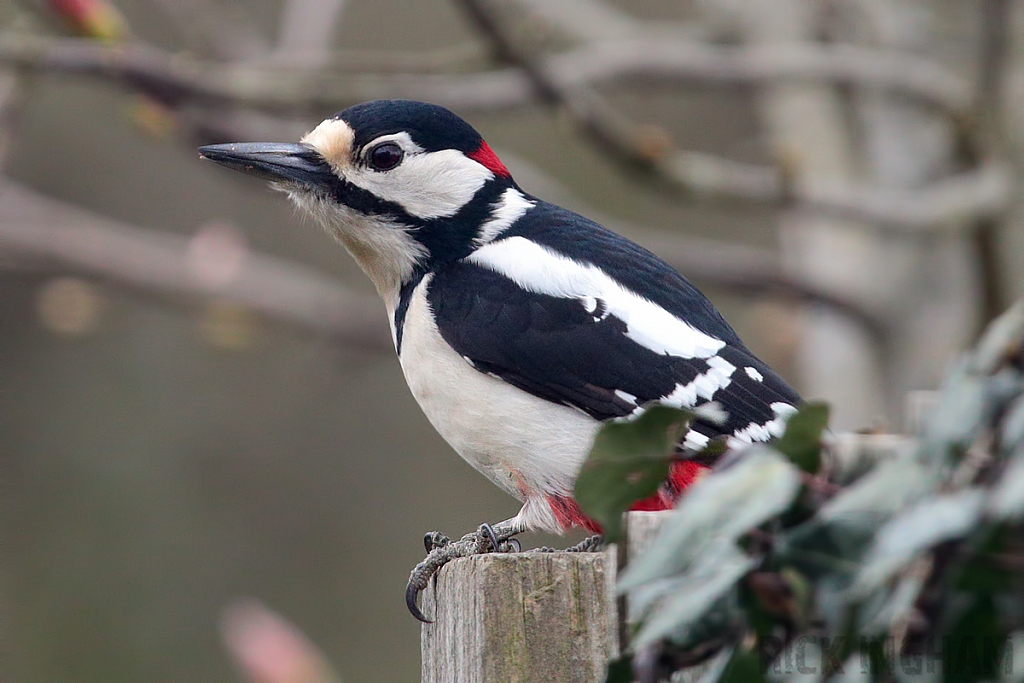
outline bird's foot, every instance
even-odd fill
[[[451,542],[450,538],[444,533],[436,531],[432,531],[425,534],[423,539],[425,550],[428,554],[435,549],[449,545]]]
[[[606,543],[603,535],[598,534],[589,537],[566,549],[566,552],[600,552],[606,548]]]
[[[533,549],[527,552],[598,552],[604,550],[606,545],[603,535],[593,535],[574,545],[562,550],[546,546]]]
[[[426,624],[433,621],[424,616],[417,604],[417,598],[438,570],[453,559],[492,552],[519,552],[521,548],[518,540],[513,537],[519,530],[509,526],[499,525],[497,530],[489,524],[483,524],[477,531],[467,534],[457,541],[453,542],[444,534],[439,532],[430,532],[424,536],[424,545],[428,555],[412,570],[406,589],[406,601],[408,609],[415,618]]]

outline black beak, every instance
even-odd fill
[[[321,155],[309,145],[285,143],[229,143],[203,146],[198,150],[201,157],[222,165],[262,179],[281,182],[290,182],[316,188],[328,188],[337,178]]]

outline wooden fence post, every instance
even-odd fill
[[[443,567],[423,596],[424,613],[435,618],[435,623],[422,626],[422,683],[528,683],[546,681],[573,683],[598,683],[603,680],[607,660],[618,652],[614,596],[615,558],[614,549],[600,553],[527,553],[483,555],[456,560]]]
[[[616,575],[616,547],[600,553],[529,553],[484,555],[456,560],[443,567],[423,595],[423,610],[436,621],[421,628],[422,683],[599,683],[604,680],[606,663],[619,652],[618,619],[614,587]],[[653,540],[658,524],[668,513],[629,513],[628,526],[628,549],[633,556]]]

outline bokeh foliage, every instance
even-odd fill
[[[995,321],[974,350],[955,362],[918,437],[897,448],[843,450],[827,429],[827,406],[808,402],[789,422],[785,434],[770,444],[730,451],[684,495],[649,550],[628,565],[618,584],[634,617],[630,651],[609,667],[608,683],[666,680],[691,666],[706,664],[700,681],[943,681],[951,683],[1024,680],[1024,662],[1019,658],[1024,620],[1024,301]],[[688,455],[663,448],[656,458],[651,444],[665,444],[691,416],[678,412],[674,421],[660,407],[630,423],[607,425],[599,438],[584,473],[610,468],[642,472]],[[617,515],[650,491],[614,477],[581,476],[578,497],[585,509],[608,516],[587,501],[615,501]]]

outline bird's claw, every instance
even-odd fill
[[[566,549],[565,552],[598,552],[604,550],[607,545],[603,535],[598,534],[588,537],[582,541]]]
[[[492,550],[497,551],[500,545],[500,543],[494,530],[489,523],[482,523],[478,530],[478,534],[481,536],[481,540],[487,539],[490,542]],[[486,549],[482,549],[481,552],[486,552]]]
[[[423,539],[425,550],[428,554],[436,548],[443,547],[451,543],[450,538],[444,533],[436,531],[432,531],[425,534]]]
[[[433,623],[422,613],[417,604],[418,595],[428,586],[430,580],[441,567],[453,559],[491,552],[519,552],[521,548],[519,542],[510,535],[498,534],[490,524],[482,524],[478,530],[465,535],[458,541],[453,542],[445,535],[439,532],[432,532],[425,535],[424,540],[427,556],[412,570],[406,589],[406,603],[410,612],[415,618],[424,623]]]

